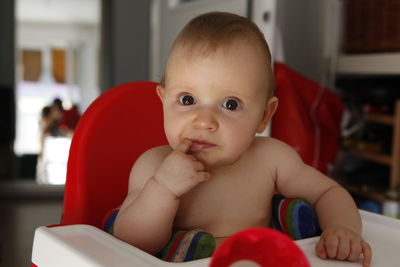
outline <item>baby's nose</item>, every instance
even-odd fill
[[[198,111],[193,121],[193,127],[198,130],[202,130],[215,131],[218,127],[218,123],[214,114],[212,110],[203,109]]]

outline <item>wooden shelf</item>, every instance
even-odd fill
[[[396,53],[380,53],[358,54],[348,54],[338,56],[337,71],[338,74],[348,74],[387,75],[400,75],[400,52]]]
[[[386,165],[390,167],[390,177],[389,190],[400,192],[400,99],[398,99],[395,104],[395,112],[393,116],[388,115],[384,114],[369,114],[366,118],[370,121],[383,124],[392,125],[393,129],[392,140],[392,154],[390,155],[381,154],[355,150],[350,148],[348,151],[352,154],[365,159],[382,164]]]
[[[392,167],[391,172],[390,189],[393,190],[400,191],[400,100],[399,98],[396,102],[395,107],[395,113],[393,125],[392,149],[393,166]]]
[[[388,155],[382,154],[377,154],[365,152],[363,152],[355,150],[350,150],[350,153],[354,155],[358,156],[362,158],[376,162],[382,164],[390,166],[392,165],[392,157]]]
[[[368,114],[367,116],[367,120],[372,122],[389,125],[393,125],[395,120],[394,116],[383,114]]]

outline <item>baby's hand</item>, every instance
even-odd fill
[[[200,183],[208,180],[211,178],[211,174],[205,171],[205,167],[203,163],[196,159],[193,155],[189,155],[188,152],[192,143],[190,140],[185,139],[165,158],[155,175],[155,179],[166,187],[178,198],[188,192],[193,188]]]
[[[322,234],[319,241],[316,246],[316,252],[318,256],[322,259],[330,258],[333,259],[353,261],[357,261],[362,253],[363,255],[363,267],[369,267],[371,262],[372,254],[371,248],[368,243],[365,242],[360,235],[353,231],[347,228],[338,226],[332,226],[334,227],[327,228]]]

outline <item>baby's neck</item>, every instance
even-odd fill
[[[223,174],[225,174],[239,167],[241,162],[242,156],[233,162],[228,164],[206,167],[206,171],[210,172],[213,175],[217,176]]]

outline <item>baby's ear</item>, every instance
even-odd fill
[[[262,133],[266,128],[269,122],[272,118],[278,106],[278,102],[279,102],[277,97],[274,96],[266,100],[265,108],[264,111],[263,118],[260,124],[257,129],[257,133]]]
[[[159,84],[156,88],[157,93],[162,102],[163,102],[163,99],[165,91],[165,87],[163,85]]]

